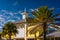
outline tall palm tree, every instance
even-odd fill
[[[44,38],[44,40],[46,40],[46,33],[47,23],[51,23],[50,24],[57,20],[60,20],[59,18],[57,18],[55,17],[59,15],[57,14],[54,15],[53,12],[53,8],[48,9],[48,7],[47,6],[43,6],[32,12],[33,15],[35,20],[37,20],[38,23],[42,23],[43,25]],[[33,22],[31,19],[30,20],[31,21]],[[30,21],[30,23],[31,23],[31,22]],[[36,23],[36,22],[35,21],[35,23]],[[29,20],[28,20],[28,21],[29,21]]]
[[[0,33],[0,40],[2,36],[2,33]]]
[[[18,34],[17,28],[12,22],[8,22],[4,25],[3,29],[2,33],[3,31],[3,35],[4,35],[8,34],[9,36],[9,40],[11,40],[11,36],[14,34],[15,36],[17,32]]]

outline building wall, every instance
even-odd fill
[[[17,31],[18,29],[18,34],[16,34],[16,38],[24,38],[25,33],[24,35],[25,31],[25,29],[23,28],[18,28]]]

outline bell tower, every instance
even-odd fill
[[[23,14],[22,12],[22,19],[25,20],[26,20],[27,16],[26,9],[25,7]]]

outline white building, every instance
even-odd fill
[[[17,28],[18,32],[18,35],[17,33],[15,38],[21,38],[19,39],[23,38],[22,39],[24,38],[26,40],[26,25],[27,27],[26,22],[27,13],[25,12],[23,12],[22,15],[22,20],[19,21],[14,23],[18,29]]]
[[[29,28],[28,25],[26,24],[27,13],[25,12],[22,13],[22,20],[19,21],[18,22],[15,22],[16,26],[18,28],[17,30],[18,30],[18,34],[16,34],[16,37],[15,37],[16,39],[25,39],[26,40],[26,39],[35,39],[35,37],[37,35],[38,36],[39,34],[42,33],[42,31],[43,29],[41,27],[38,27],[36,28],[36,26],[38,26],[39,24],[36,24],[35,26],[30,26]],[[36,32],[36,35],[35,34],[29,34],[29,32],[27,32],[27,29],[29,31],[30,29],[35,29],[36,28],[36,30],[34,31],[34,33]],[[39,33],[39,30],[41,30],[41,32]],[[38,28],[41,28],[41,29]],[[37,30],[38,30],[38,31]],[[32,31],[33,32],[33,31]],[[27,34],[27,35],[26,35]]]

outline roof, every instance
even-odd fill
[[[60,31],[56,31],[56,32],[51,33],[46,36],[49,36],[56,37],[60,37]]]
[[[27,13],[25,12],[21,13],[24,15],[27,15]]]
[[[27,22],[23,19],[21,20],[13,23],[16,24],[24,23]]]
[[[60,37],[60,31],[56,31],[49,34],[46,34],[47,37]],[[42,38],[44,36],[39,37]]]

